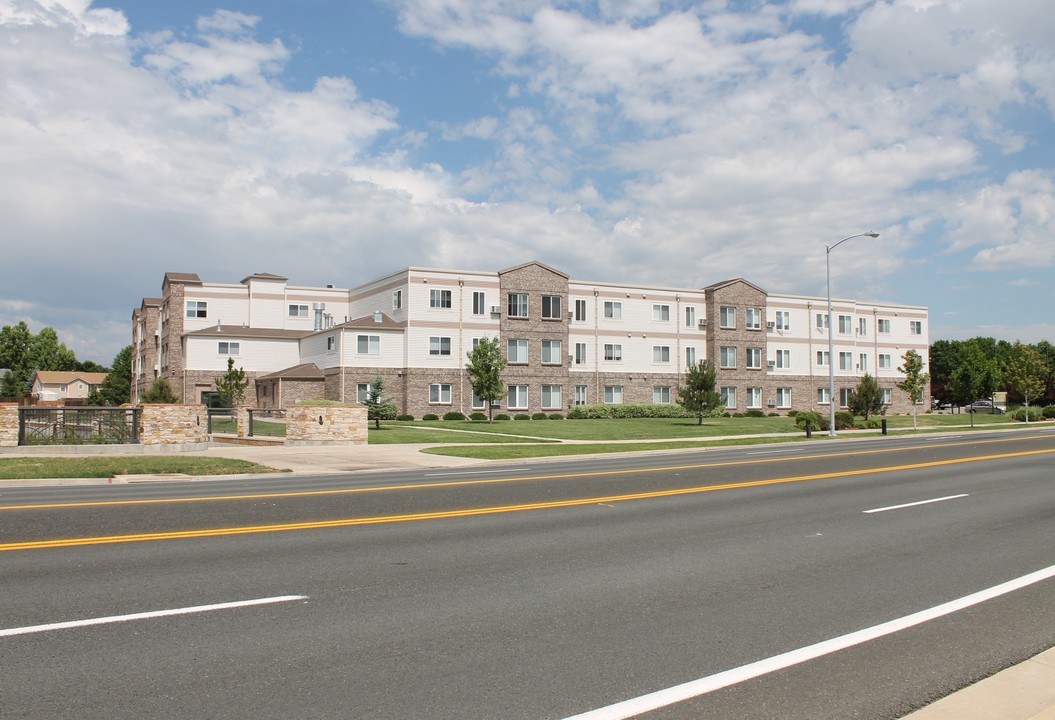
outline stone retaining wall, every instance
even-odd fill
[[[147,445],[198,443],[206,443],[208,439],[207,409],[203,404],[142,404],[141,408],[140,429],[140,444]]]
[[[286,414],[286,445],[309,445],[337,443],[344,444],[366,444],[368,440],[368,431],[367,408],[361,405],[304,405],[289,407]]]

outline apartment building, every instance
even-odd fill
[[[833,356],[829,358],[826,298],[770,294],[743,278],[694,289],[578,280],[536,261],[499,271],[467,271],[410,267],[351,288],[293,286],[282,275],[252,274],[236,284],[206,283],[194,274],[166,273],[160,298],[146,298],[133,313],[133,402],[159,377],[167,378],[178,395],[190,402],[210,401],[216,380],[232,357],[252,380],[246,396],[259,407],[286,407],[302,399],[363,400],[374,377],[383,376],[387,393],[404,414],[484,411],[484,402],[474,395],[465,368],[467,354],[481,338],[499,338],[508,363],[503,376],[508,392],[500,410],[507,413],[566,412],[575,404],[675,402],[688,365],[709,358],[717,368],[719,389],[730,411],[827,410],[829,362],[835,361],[836,402],[843,406],[864,372],[877,378],[892,412],[910,411],[909,398],[896,388],[905,351],[913,348],[928,361],[927,308],[833,298]]]

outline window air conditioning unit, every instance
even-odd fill
[[[497,305],[493,305],[490,309],[490,313],[493,314],[500,314],[501,312],[501,306]]]
[[[767,361],[767,366],[770,368],[775,368],[776,362],[775,364],[775,360],[771,360]]]
[[[705,318],[698,320],[698,327],[702,329],[707,327],[709,321]]]
[[[768,330],[769,329],[774,329],[775,327],[775,321],[767,321],[766,325]]]
[[[768,400],[767,405],[770,408],[774,408],[776,407],[776,403],[775,399],[772,398]]]

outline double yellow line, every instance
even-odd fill
[[[886,473],[1055,453],[1053,449],[1046,449],[873,468],[712,485],[546,502],[359,518],[351,518],[305,522],[106,536],[54,539],[0,544],[0,551],[11,551],[167,540],[215,537],[374,525],[427,520],[458,518],[631,501],[688,495],[724,490],[739,489],[834,478]],[[624,473],[626,471],[611,471],[602,474]],[[678,470],[669,467],[662,470]]]

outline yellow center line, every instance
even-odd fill
[[[683,465],[600,471],[595,470],[571,473],[434,482],[367,487],[273,493],[256,493],[214,496],[198,496],[179,498],[161,498],[10,505],[0,505],[0,511],[13,511],[170,504],[290,498],[445,488],[535,481],[682,471],[836,458],[962,446],[965,442],[961,441],[906,448],[886,448],[786,457],[764,458]],[[1029,436],[1025,437],[966,441],[967,444],[989,444],[1041,439],[1050,441],[1053,436]]]
[[[609,503],[697,494],[716,491],[757,487],[815,480],[896,472],[986,461],[1055,453],[1054,449],[1047,449],[863,469],[731,483],[606,496],[533,503],[359,518],[350,518],[292,523],[189,530],[153,533],[56,539],[0,544],[0,552],[165,540],[214,537],[360,526],[438,519],[458,518]]]

